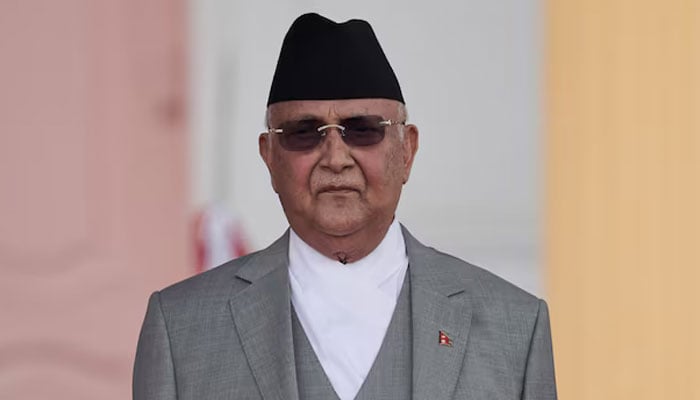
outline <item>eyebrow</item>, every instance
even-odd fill
[[[282,122],[282,123],[287,122],[323,122],[325,121],[323,119],[318,117],[319,116],[307,115],[302,115],[291,119],[283,121]]]
[[[294,116],[292,120],[297,121],[321,121],[324,119],[316,115],[310,114],[303,114],[298,116]]]
[[[317,115],[309,114],[301,114],[301,115],[286,119],[280,122],[291,122],[289,121],[298,122],[328,122],[325,118]],[[354,112],[346,116],[339,118],[338,121],[360,118],[370,116],[378,116],[384,118],[381,114],[370,114],[366,108],[362,111]]]

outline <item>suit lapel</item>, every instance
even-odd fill
[[[263,399],[268,400],[277,400],[298,399],[298,394],[292,338],[290,295],[287,267],[288,261],[288,234],[286,234],[266,250],[258,254],[239,270],[236,278],[250,284],[235,294],[229,302],[235,326],[245,354]]]
[[[457,271],[453,271],[449,266],[437,265],[435,251],[424,246],[411,236],[404,227],[404,233],[409,259],[409,269],[411,276],[411,294],[413,338],[413,377],[412,398],[418,400],[422,399],[441,400],[449,399],[454,391],[465,355],[471,321],[472,309],[463,279],[456,279]],[[440,331],[448,338],[451,346],[439,344]]]

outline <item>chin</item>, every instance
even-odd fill
[[[363,225],[363,218],[325,218],[321,217],[316,224],[321,231],[328,235],[341,237],[343,236],[347,236],[360,230]]]

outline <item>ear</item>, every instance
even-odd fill
[[[271,165],[273,155],[272,154],[272,144],[270,141],[271,139],[269,133],[261,133],[258,138],[259,152],[260,155],[266,165],[270,174],[271,184],[273,189],[276,193],[278,192],[275,184],[275,180],[273,175],[273,171]]]
[[[269,170],[270,148],[270,143],[268,142],[270,139],[268,133],[260,133],[258,140],[259,149],[259,153]]]
[[[408,124],[404,126],[403,152],[404,162],[404,174],[403,181],[404,185],[408,181],[415,156],[418,149],[419,135],[418,127],[412,124]]]

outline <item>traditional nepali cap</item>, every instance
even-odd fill
[[[353,19],[340,24],[314,13],[309,13],[298,17],[291,26],[284,39],[269,94],[268,105],[279,102],[294,100],[320,100],[374,98],[386,98],[405,103],[398,81],[368,21]]]

